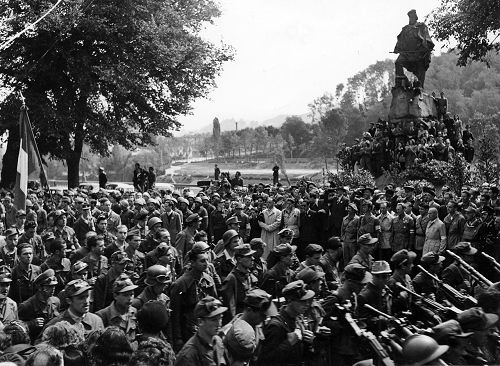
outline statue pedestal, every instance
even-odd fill
[[[415,91],[410,89],[405,89],[401,87],[396,87],[391,90],[393,96],[388,117],[390,121],[405,119],[436,117],[437,119],[437,108],[433,98],[429,95],[423,92],[418,95],[417,96]]]

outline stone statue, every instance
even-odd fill
[[[423,89],[425,78],[425,74],[429,66],[431,58],[431,53],[434,47],[434,44],[430,37],[427,26],[423,23],[417,22],[418,18],[415,10],[408,11],[409,20],[409,24],[404,27],[397,38],[397,43],[393,52],[399,54],[395,63],[396,87],[401,86],[406,78],[404,74],[404,68],[413,73],[417,78]]]

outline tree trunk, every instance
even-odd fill
[[[16,126],[12,127],[9,131],[9,133],[6,151],[3,157],[2,162],[2,167],[0,184],[0,188],[11,189],[14,187],[16,179],[17,169],[17,163],[20,144],[20,134],[19,127],[16,123]]]

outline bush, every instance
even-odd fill
[[[344,171],[337,173],[328,172],[328,180],[333,183],[337,186],[342,186],[357,187],[363,185],[374,187],[375,186],[375,182],[374,178],[370,172],[364,169],[360,169],[357,173],[350,171]]]

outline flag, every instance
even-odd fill
[[[48,185],[40,154],[37,148],[26,107],[23,105],[21,108],[19,120],[20,132],[20,145],[18,157],[16,181],[14,189],[14,206],[19,210],[25,210],[26,206],[26,201],[28,190],[28,181],[30,178],[35,179],[40,179],[41,186],[45,188],[49,186]]]

